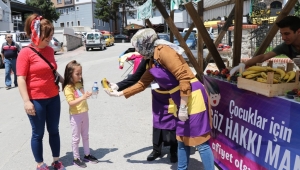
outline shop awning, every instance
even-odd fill
[[[144,28],[144,26],[132,23],[133,24],[129,24],[123,29],[130,30],[137,30],[143,28]]]

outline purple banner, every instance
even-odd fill
[[[270,98],[248,91],[240,89],[235,85],[209,76],[204,76],[204,83],[210,98],[210,102],[212,106],[213,118],[213,123],[212,138],[210,142],[215,157],[215,161],[223,170],[232,170],[236,169],[243,170],[262,170],[266,169],[293,170],[300,170],[300,103],[283,97],[276,97]]]

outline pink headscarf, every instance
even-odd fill
[[[42,16],[37,16],[31,23],[31,33],[32,31],[31,38],[32,42],[37,46],[39,44],[40,40],[40,21],[42,20]]]

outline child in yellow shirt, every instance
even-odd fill
[[[89,143],[89,126],[88,109],[88,105],[86,99],[90,97],[93,93],[86,91],[85,93],[83,86],[82,67],[75,59],[67,64],[64,75],[64,79],[63,88],[66,99],[70,107],[69,109],[70,117],[70,123],[72,127],[72,147],[74,159],[73,164],[83,168],[87,167],[85,162],[98,163],[98,159],[90,154]],[[78,146],[80,141],[80,136],[81,134],[84,151],[85,156],[84,157],[84,161],[80,159],[79,150]]]

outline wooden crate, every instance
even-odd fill
[[[274,84],[270,84],[258,82],[253,80],[240,77],[238,77],[237,86],[239,88],[254,92],[268,97],[280,96],[284,95],[286,91],[289,91],[296,88],[300,88],[299,80],[298,82],[286,83]]]
[[[300,88],[299,77],[299,69],[296,73],[295,82],[273,84],[273,79],[274,73],[269,71],[268,76],[267,83],[263,83],[249,79],[238,77],[237,86],[239,88],[254,92],[268,97],[281,96],[285,95],[285,92],[295,89],[299,89]],[[287,69],[281,68],[287,72],[293,70],[293,63],[289,63],[286,68]],[[272,67],[273,63],[274,62],[270,62],[269,61],[268,66]]]

